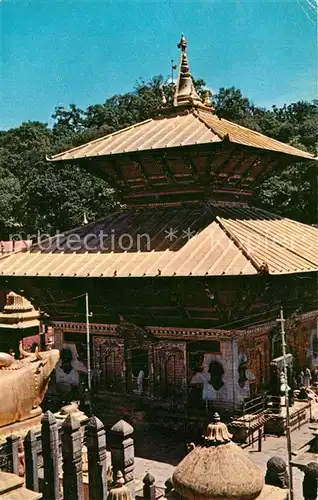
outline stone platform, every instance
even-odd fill
[[[24,482],[24,479],[19,477],[16,475],[4,472],[0,472],[0,500],[39,500],[42,498],[42,494],[31,491],[27,489],[23,486]]]
[[[310,401],[303,401],[305,402],[296,401],[290,409],[289,407],[290,415],[290,427],[291,431],[298,429],[310,420],[312,411],[311,412],[311,407],[313,403]],[[286,409],[287,408],[283,407],[280,414],[272,414],[266,421],[264,428],[264,433],[271,435],[276,435],[280,436],[286,434]]]

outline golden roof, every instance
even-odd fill
[[[12,291],[7,295],[6,304],[3,310],[0,314],[0,328],[11,329],[24,329],[34,327],[39,327],[40,323],[39,318],[40,312],[34,308],[32,304],[24,297],[19,295]]]
[[[223,204],[206,203],[183,207],[157,207],[127,211],[110,215],[97,221],[72,230],[34,245],[30,249],[0,258],[0,276],[57,277],[153,277],[190,276],[220,276],[253,275],[266,273],[274,275],[318,271],[318,229],[314,227],[241,204]]]
[[[295,161],[303,159],[311,160],[315,159],[314,155],[266,136],[260,133],[218,117],[210,111],[194,107],[188,110],[166,116],[162,115],[131,126],[48,158],[49,161],[74,161],[87,158],[96,158],[112,155],[126,154],[138,151],[152,151],[183,146],[214,145],[225,141],[233,144],[247,146],[280,153],[294,157]]]
[[[315,159],[311,154],[224,119],[218,118],[213,112],[211,106],[202,100],[195,90],[193,78],[190,72],[187,54],[187,43],[183,34],[177,48],[181,49],[178,77],[172,107],[165,109],[161,115],[100,138],[90,142],[55,155],[47,160],[52,161],[75,161],[81,159],[123,154],[142,151],[152,151],[183,146],[212,145],[225,141],[235,144],[281,153],[295,157],[295,161],[301,159]]]

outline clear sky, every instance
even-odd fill
[[[111,94],[131,91],[138,78],[148,79],[158,74],[169,75],[171,59],[179,60],[177,44],[183,31],[187,39],[190,67],[193,75],[206,81],[208,87],[213,89],[235,85],[257,105],[267,106],[316,97],[316,82],[317,78],[315,13],[312,7],[316,0],[199,0],[195,1],[177,0],[164,1],[52,0],[0,0],[2,38],[1,77],[1,128],[5,129],[19,125],[22,121],[33,120],[49,122],[55,105],[74,103],[83,108],[91,104],[103,103]]]

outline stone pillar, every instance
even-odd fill
[[[84,500],[84,491],[82,471],[82,447],[80,423],[73,414],[69,414],[62,425],[62,444],[63,466],[63,490],[64,498],[68,500]]]
[[[42,453],[43,459],[44,478],[43,491],[43,498],[50,500],[60,500],[59,473],[59,443],[58,426],[54,415],[48,410],[44,415],[41,422]]]
[[[131,489],[134,485],[134,442],[132,437],[134,430],[131,425],[123,420],[120,420],[113,426],[109,432],[108,442],[111,453],[111,458],[113,469],[114,478],[120,470],[122,471],[126,485]]]
[[[89,496],[90,500],[107,500],[107,474],[106,451],[106,436],[104,426],[100,420],[94,416],[89,419],[86,429],[86,440],[88,452],[88,462],[89,484]]]
[[[143,500],[156,500],[156,493],[155,478],[149,473],[147,473],[143,480],[144,485],[143,488]]]
[[[37,442],[36,436],[34,431],[30,430],[27,434],[24,440],[25,459],[26,473],[26,488],[37,492],[39,491],[38,470]]]
[[[12,435],[6,438],[7,444],[8,466],[9,472],[14,474],[19,475],[19,457],[18,442],[19,438],[15,435]]]

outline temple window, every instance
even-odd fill
[[[189,372],[188,375],[189,380],[191,380],[192,376],[202,368],[203,362],[205,353],[214,354],[221,354],[221,345],[220,341],[201,341],[199,342],[189,342],[187,346],[187,352]]]
[[[210,380],[210,374],[205,370],[204,363],[204,358],[206,353],[211,354],[221,354],[221,345],[220,341],[201,341],[199,342],[189,342],[187,346],[188,368],[188,378],[189,396],[188,401],[190,406],[197,407],[202,406],[204,395],[204,390],[207,385],[207,381]],[[219,379],[218,381],[215,383],[219,383]]]

